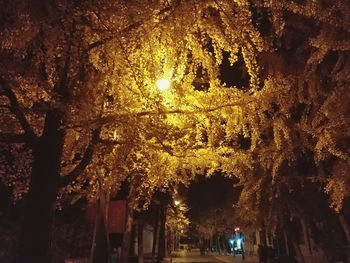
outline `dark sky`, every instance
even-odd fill
[[[232,207],[233,202],[235,202],[238,198],[240,191],[239,189],[233,187],[234,180],[225,177],[219,174],[210,177],[200,176],[192,183],[188,189],[182,191],[187,204],[190,209],[189,214],[190,217],[197,217],[205,213],[208,209],[213,208],[223,208]]]

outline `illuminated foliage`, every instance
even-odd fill
[[[83,1],[38,1],[34,4],[29,1],[5,1],[1,11],[0,51],[1,121],[1,140],[2,152],[0,174],[5,183],[14,187],[14,197],[19,198],[29,189],[29,203],[39,211],[38,201],[41,195],[51,196],[44,205],[49,214],[58,196],[63,200],[87,196],[92,199],[97,197],[97,179],[102,177],[102,186],[113,194],[125,179],[138,181],[139,198],[147,200],[155,189],[161,189],[180,182],[186,183],[193,175],[213,172],[220,169],[229,176],[237,176],[244,187],[241,201],[251,218],[255,218],[267,207],[272,214],[283,211],[282,201],[289,202],[288,193],[311,177],[329,193],[332,205],[340,211],[343,198],[349,195],[349,142],[349,53],[349,3],[345,0],[330,4],[326,1],[223,1],[217,0],[195,1]],[[222,82],[222,65],[227,59],[232,67],[243,65],[249,77],[246,87]],[[326,166],[323,173],[310,171],[306,174],[298,173],[296,168],[303,157],[308,155],[310,166]],[[155,86],[158,79],[171,79],[171,88],[162,92]],[[234,83],[240,83],[241,76],[230,76]]]
[[[185,203],[181,203],[177,205],[173,205],[167,208],[167,218],[166,225],[169,230],[173,233],[183,233],[187,231],[190,222],[186,215],[187,211],[188,213],[188,208]]]

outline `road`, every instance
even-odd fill
[[[174,257],[170,258],[167,259],[167,262],[176,263],[230,263],[258,263],[258,261],[256,257],[251,257],[244,259],[243,261],[241,256],[239,255],[235,257],[231,256],[215,255],[206,255],[202,256],[199,251],[194,251],[190,252],[186,251],[181,251],[174,254]]]

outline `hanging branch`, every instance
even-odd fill
[[[99,137],[101,129],[97,129],[92,132],[92,138],[90,143],[86,149],[81,161],[80,162],[71,172],[61,178],[60,185],[62,187],[64,187],[68,185],[74,180],[83,172],[87,165],[91,162],[95,148],[95,147],[99,140]]]

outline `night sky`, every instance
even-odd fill
[[[191,184],[187,190],[183,190],[183,195],[185,196],[186,202],[189,208],[189,217],[198,217],[204,212],[211,208],[224,208],[231,207],[232,205],[238,198],[240,192],[239,188],[233,188],[234,180],[225,177],[219,174],[210,177],[200,176]]]

